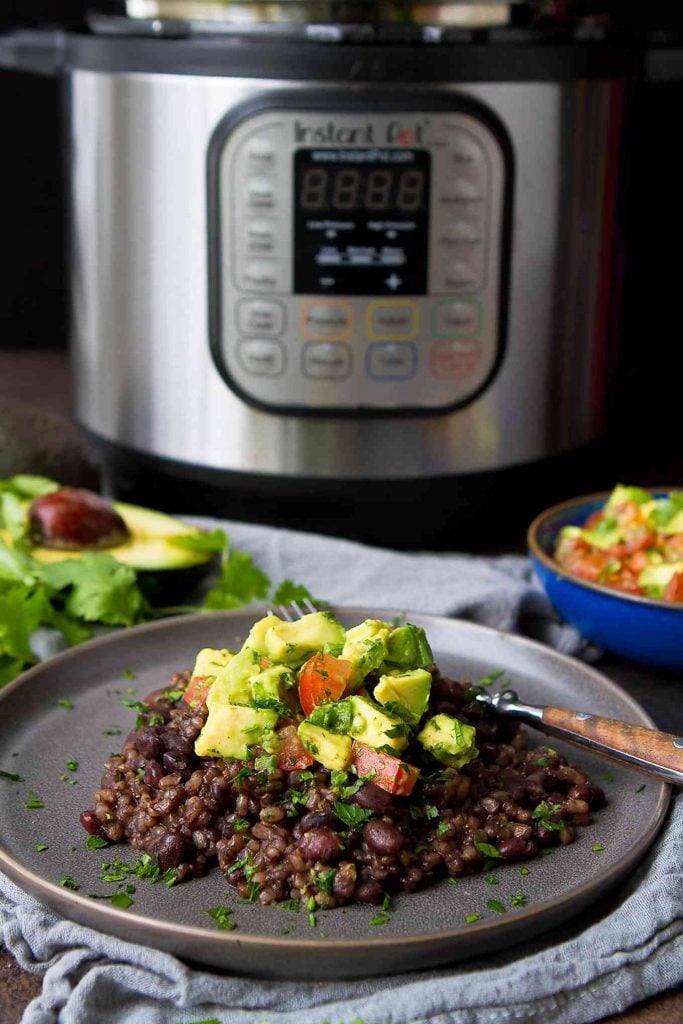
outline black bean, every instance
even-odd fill
[[[305,814],[300,820],[299,827],[301,835],[312,829],[320,829],[335,830],[341,823],[335,815],[324,811],[312,811]]]
[[[524,856],[526,851],[526,840],[516,836],[512,836],[501,841],[498,845],[498,849],[503,859],[508,860],[516,860]]]
[[[380,819],[367,822],[363,828],[363,837],[368,846],[379,853],[385,855],[396,855],[406,846],[405,836],[397,827],[390,823]]]
[[[380,815],[389,814],[394,807],[394,800],[390,793],[373,783],[369,782],[364,784],[356,794],[353,799],[356,804],[364,809],[371,810]]]
[[[151,788],[158,789],[160,780],[166,773],[157,760],[150,760],[148,763],[143,776],[143,782]]]
[[[158,727],[144,727],[136,731],[132,734],[131,739],[140,755],[149,760],[161,758],[165,750],[165,744]]]
[[[182,773],[186,771],[188,766],[185,758],[169,753],[164,753],[162,759],[162,765],[167,772],[178,772]]]
[[[319,829],[315,828],[305,832],[298,841],[299,852],[307,860],[330,863],[338,860],[343,850],[342,844],[337,834],[329,829]]]
[[[355,891],[355,897],[358,902],[369,904],[377,904],[382,902],[384,898],[384,890],[380,884],[374,880],[365,880],[358,885]]]
[[[159,865],[162,871],[177,867],[189,851],[187,838],[175,832],[166,832],[154,841],[154,847],[152,852],[157,855],[159,861]]]
[[[101,836],[101,831],[100,824],[92,810],[86,810],[80,814],[80,821],[82,826],[90,835]]]

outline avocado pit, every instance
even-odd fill
[[[105,499],[86,489],[65,487],[40,496],[31,503],[28,510],[29,532],[32,543],[55,550],[76,551],[85,549],[100,550],[114,547],[130,539],[130,532],[123,518]]]

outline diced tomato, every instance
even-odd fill
[[[664,600],[674,602],[683,602],[683,572],[676,572],[671,578],[664,591]]]
[[[197,676],[192,678],[188,686],[185,691],[183,698],[186,704],[197,707],[205,703],[207,698],[208,692],[215,676]]]
[[[641,572],[649,565],[649,560],[647,554],[643,551],[636,551],[624,560],[624,568],[637,576]]]
[[[304,769],[314,763],[314,759],[304,747],[299,738],[295,726],[289,725],[280,730],[278,734],[281,743],[278,753],[278,767],[284,771],[292,771]]]
[[[398,758],[354,740],[352,747],[352,763],[360,779],[371,775],[373,783],[391,794],[407,796],[411,793],[420,774],[419,769],[405,763]]]
[[[303,666],[300,671],[298,688],[301,706],[305,714],[309,715],[318,704],[333,700],[339,700],[343,695],[353,668],[350,662],[327,653],[316,653]]]

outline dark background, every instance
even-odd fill
[[[628,189],[622,215],[624,234],[624,290],[620,364],[612,383],[613,407],[609,428],[618,443],[637,447],[644,459],[651,450],[683,454],[678,428],[683,359],[681,331],[681,240],[683,236],[683,192],[677,155],[683,102],[683,83],[640,85],[631,101],[630,137],[624,166],[628,176]],[[52,79],[0,70],[0,222],[3,228],[4,267],[0,295],[0,348],[66,347],[68,343],[68,316],[65,214],[65,177],[62,162],[64,145],[60,83]],[[84,0],[28,2],[0,0],[0,30],[49,25],[79,26],[91,4]],[[651,3],[647,6],[618,4],[619,15],[623,20],[630,9],[633,24],[647,17],[649,28],[683,26],[683,4]],[[98,8],[112,10],[118,5],[112,0]]]

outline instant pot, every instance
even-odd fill
[[[332,532],[391,547],[473,546],[491,528],[516,527],[541,503],[592,486],[590,453],[605,431],[619,351],[630,95],[650,56],[634,28],[600,5],[282,1],[276,3],[169,0],[130,0],[126,5],[92,8],[80,30],[12,34],[4,42],[4,63],[64,75],[70,205],[71,349],[78,421],[98,445],[106,490],[118,497],[171,509]],[[662,75],[671,51],[658,51]]]

